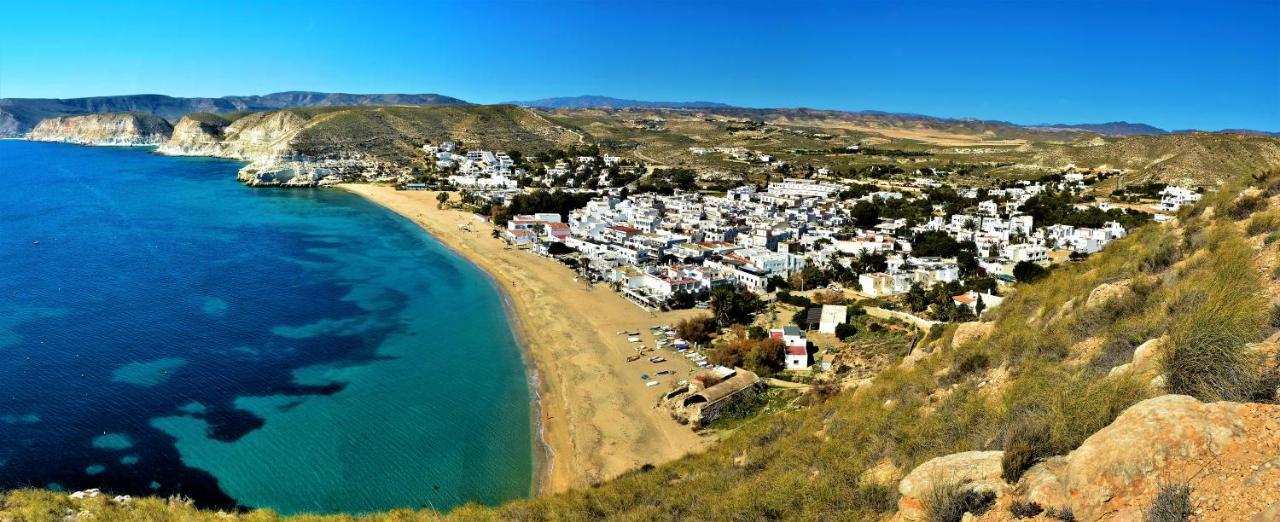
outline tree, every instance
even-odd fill
[[[879,223],[880,217],[880,209],[874,204],[867,201],[860,201],[851,209],[850,214],[856,225],[862,228],[869,228],[874,226]]]
[[[835,334],[837,338],[844,340],[856,335],[858,329],[854,325],[847,323],[841,323],[835,327]]]
[[[436,199],[438,203],[437,209],[442,209],[444,204],[449,200],[449,193],[442,191],[436,195]]]
[[[732,324],[749,324],[754,314],[759,311],[761,304],[760,300],[750,291],[729,286],[718,286],[711,293],[711,307],[717,322],[722,327],[726,327]]]
[[[913,283],[905,296],[905,301],[910,310],[917,313],[925,310],[929,304],[929,300],[924,288],[917,283]]]
[[[1014,277],[1020,282],[1029,283],[1042,279],[1048,275],[1048,270],[1035,263],[1025,261],[1021,261],[1014,266],[1013,273]]]
[[[754,340],[742,338],[719,344],[708,352],[708,360],[713,364],[729,367],[742,367],[763,376],[770,376],[783,368],[785,363],[784,344],[779,340],[770,338]]]
[[[686,341],[697,344],[701,344],[710,341],[716,330],[715,319],[709,315],[704,315],[695,317],[683,319],[675,324],[675,329],[678,336]]]

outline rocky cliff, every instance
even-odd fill
[[[326,106],[431,105],[468,104],[462,100],[436,94],[357,94],[293,91],[257,96],[230,96],[218,98],[184,98],[150,94],[62,99],[18,98],[0,98],[0,137],[20,136],[28,132],[43,119],[59,116],[70,116],[114,112],[143,112],[156,115],[173,121],[189,113],[200,112],[224,114],[240,111],[268,111],[299,107]]]
[[[29,139],[36,141],[63,142],[90,145],[128,146],[139,145],[157,145],[167,141],[174,129],[166,120],[159,117],[142,113],[104,113],[91,115],[56,117],[42,120],[29,135]]]
[[[549,121],[532,110],[511,106],[472,106],[453,105],[432,107],[334,107],[298,109],[221,116],[203,113],[190,114],[179,121],[172,138],[157,151],[164,154],[216,156],[249,162],[238,174],[240,180],[251,185],[314,186],[326,180],[391,180],[415,168],[430,168],[430,158],[420,149],[423,143],[454,140],[482,147],[533,153],[578,142],[578,135]]]

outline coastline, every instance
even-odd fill
[[[650,346],[649,325],[672,323],[697,311],[649,313],[603,286],[593,288],[574,282],[574,273],[555,261],[514,249],[504,249],[505,243],[490,236],[489,229],[471,213],[437,209],[436,192],[395,190],[387,185],[345,184],[338,186],[413,221],[446,246],[480,268],[499,289],[515,336],[526,356],[534,400],[535,429],[543,449],[535,453],[535,491],[544,495],[598,483],[645,464],[659,464],[705,448],[708,442],[655,406],[666,386],[646,387],[639,376],[655,369],[643,362],[627,363],[624,356],[634,352],[626,338],[615,333],[624,330],[641,330]],[[675,379],[688,378],[695,366],[677,356]]]

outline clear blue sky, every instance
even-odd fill
[[[1008,120],[1016,123],[1138,121],[1170,129],[1253,128],[1280,132],[1280,0],[1253,2],[1003,2],[695,3],[583,2],[453,3],[346,1],[272,2],[99,2],[0,0],[0,97],[70,97],[113,94],[158,93],[182,96],[214,96],[296,90],[355,92],[434,92],[481,103],[587,94],[649,100],[710,100],[745,106],[875,110]]]

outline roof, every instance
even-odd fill
[[[953,297],[953,301],[957,303],[966,304],[973,304],[977,301],[978,297],[977,293],[973,291],[969,291],[965,293]]]
[[[828,322],[843,323],[847,318],[847,306],[843,305],[824,305],[821,309],[821,322]]]
[[[800,356],[807,356],[808,352],[806,347],[800,346],[786,346],[785,351],[787,355]]]
[[[640,232],[640,230],[636,228],[628,226],[620,225],[617,225],[609,227],[610,229],[622,232],[629,234],[635,234]]]
[[[756,374],[747,370],[739,368],[735,368],[735,374],[731,377],[694,395],[695,397],[700,396],[706,400],[708,404],[715,403],[727,397],[731,396],[756,385],[760,380]],[[689,399],[685,399],[687,404]]]

